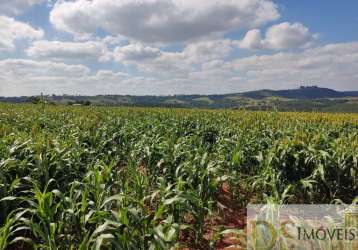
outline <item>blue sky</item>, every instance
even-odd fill
[[[320,33],[321,37],[320,42],[324,43],[341,42],[356,40],[358,40],[358,1],[352,0],[345,0],[343,3],[335,0],[316,0],[318,1],[306,0],[295,1],[287,0],[275,1],[282,9],[281,13],[282,15],[282,20],[290,21],[293,20],[297,20],[303,23],[312,29]]]
[[[271,1],[267,0],[128,0],[16,0],[0,2],[0,95],[7,96],[47,94],[81,94],[85,95],[108,94],[157,95],[182,94],[220,94],[267,88],[283,89],[312,84],[342,90],[358,90],[358,1],[350,0],[341,2],[330,0],[302,1],[284,0]]]

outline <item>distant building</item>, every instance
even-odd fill
[[[300,89],[316,89],[319,87],[316,85],[312,85],[314,86],[300,86]]]

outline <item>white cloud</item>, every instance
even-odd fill
[[[39,61],[20,59],[8,59],[6,60],[0,61],[0,68],[2,71],[1,73],[7,76],[25,80],[26,81],[33,77],[55,77],[53,76],[60,77],[64,76],[69,77],[76,77],[86,75],[91,71],[85,66],[81,65],[68,65],[63,63],[48,61]]]
[[[114,53],[114,57],[117,62],[124,64],[129,64],[134,65],[141,71],[145,73],[160,75],[167,78],[178,77],[187,77],[189,72],[191,72],[193,68],[198,67],[203,63],[214,60],[222,60],[227,59],[234,50],[235,46],[234,42],[228,39],[219,39],[217,40],[203,41],[187,44],[181,52],[173,52],[161,51],[159,48],[149,47],[139,43],[130,44],[123,47],[117,47]]]
[[[28,56],[34,57],[49,58],[56,60],[68,59],[73,60],[83,60],[96,59],[100,61],[108,61],[110,58],[110,53],[107,48],[103,43],[99,42],[90,41],[86,42],[71,42],[49,41],[43,40],[34,42],[30,48],[26,51]]]
[[[120,35],[146,42],[172,42],[185,41],[193,39],[226,33],[232,30],[236,30],[249,27],[257,27],[261,25],[277,19],[279,15],[277,7],[272,1],[266,0],[227,0],[223,1],[211,0],[120,0],[94,0],[90,1],[84,0],[79,0],[75,1],[58,1],[54,7],[50,14],[50,20],[54,25],[58,29],[66,31],[81,37],[94,33],[99,27],[114,35]]]
[[[153,93],[153,89],[157,89],[159,94],[163,92],[168,86],[167,82],[162,82],[156,78],[147,77],[131,76],[121,72],[114,72],[110,70],[100,70],[96,72],[91,72],[89,68],[83,65],[71,65],[57,62],[47,61],[40,61],[17,59],[0,60],[0,77],[1,81],[0,90],[1,96],[39,95],[40,93],[49,94],[76,94],[87,95],[110,94],[148,94]]]
[[[234,51],[235,46],[232,40],[226,39],[220,39],[216,40],[203,41],[189,44],[184,48],[182,53],[185,58],[189,61],[195,63],[199,63],[208,61],[213,60],[226,58],[228,56]]]
[[[358,42],[335,44],[318,47],[315,41],[318,37],[302,24],[285,22],[268,27],[266,31],[260,31],[261,26],[265,26],[279,18],[278,9],[274,1],[268,0],[82,0],[49,0],[53,4],[49,19],[56,29],[74,34],[74,41],[56,41],[56,37],[44,39],[44,31],[10,17],[21,14],[36,4],[46,2],[46,0],[0,0],[0,52],[14,52],[11,58],[22,54],[16,48],[22,48],[25,42],[34,41],[25,51],[30,60],[20,59],[9,59],[0,61],[0,95],[11,95],[48,93],[111,94],[161,94],[224,93],[266,88],[284,88],[295,87],[304,82],[339,89],[355,89],[358,81]],[[232,37],[236,31],[248,31],[242,40],[231,40],[224,37]],[[259,56],[252,56],[256,51],[243,51],[242,49],[262,50]],[[114,63],[96,64],[94,60],[102,62],[114,59]],[[126,73],[110,71],[114,68],[122,68]],[[98,71],[92,71],[89,69],[101,67],[105,68]],[[66,35],[54,33],[63,39]]]
[[[205,42],[189,45],[180,52],[161,52],[161,56],[150,60],[137,62],[138,68],[156,79],[143,81],[153,86],[152,90],[146,89],[150,94],[199,93],[206,94],[236,92],[262,88],[283,89],[298,87],[301,83],[310,83],[325,87],[344,90],[356,90],[358,79],[358,42],[334,44],[318,47],[308,48],[295,52],[278,53],[270,55],[252,56],[236,59],[231,56],[233,42],[229,40],[219,40],[205,44]],[[214,53],[207,55],[207,50],[202,48],[209,48]],[[134,83],[133,76],[126,81]],[[133,92],[141,91],[145,90],[141,89]]]
[[[186,46],[181,52],[169,52],[161,51],[159,56],[147,59],[133,58],[129,62],[137,66],[140,71],[138,75],[102,70],[94,72],[84,65],[70,65],[58,62],[11,59],[0,61],[1,95],[29,95],[42,93],[71,94],[135,94],[139,95],[148,94],[190,94],[197,93],[206,94],[236,92],[264,88],[283,89],[296,87],[303,83],[310,83],[325,87],[346,90],[354,90],[358,81],[358,42],[335,44],[304,49],[294,52],[282,52],[270,55],[252,56],[234,59],[231,55],[230,48],[233,42],[229,40],[219,40],[215,42],[211,41],[207,44],[203,42]],[[212,50],[213,54],[209,56],[206,55],[207,49]],[[228,48],[226,53],[221,53],[225,49],[215,49],[221,47]]]
[[[119,35],[115,36],[109,36],[111,35],[104,37],[103,39],[99,38],[102,42],[108,45],[119,45],[127,42],[127,39],[124,37]]]
[[[310,32],[308,28],[303,25],[299,23],[292,23],[293,24],[286,22],[270,27],[266,33],[266,37],[264,43],[267,43],[266,47],[277,49],[295,48],[300,47],[307,47],[315,39],[315,35]]]
[[[76,65],[50,61],[39,61],[19,59],[9,59],[0,61],[0,74],[2,79],[1,88],[1,95],[15,96],[24,95],[37,95],[42,92],[48,94],[56,93],[57,94],[70,93],[89,94],[95,94],[101,91],[105,91],[102,93],[111,93],[111,88],[121,81],[126,78],[126,74],[111,72],[113,71],[100,70],[96,73],[92,74],[89,68],[80,64],[76,64]]]
[[[265,38],[262,38],[260,30],[256,29],[248,31],[244,39],[239,42],[239,47],[247,49],[279,49],[302,48],[306,47],[311,46],[313,41],[317,38],[317,34],[312,34],[307,27],[300,23],[292,23],[285,22],[280,24],[274,25],[268,29],[265,35]]]
[[[248,57],[235,60],[231,63],[231,69],[237,72],[242,77],[244,77],[251,88],[280,88],[297,87],[301,82],[315,84],[322,86],[338,89],[356,89],[358,80],[356,72],[358,72],[358,42],[347,43],[333,44],[304,50],[303,52],[289,53],[279,53],[271,55],[255,56]]]
[[[117,47],[114,52],[115,57],[117,61],[121,62],[132,61],[141,61],[149,59],[157,58],[161,55],[161,51],[157,48],[155,48],[149,47],[139,43],[134,43],[136,44],[130,44],[126,46],[121,47]]]
[[[40,39],[44,36],[44,32],[40,29],[36,29],[32,27],[28,24],[17,21],[12,18],[4,16],[0,16],[0,51],[10,51],[15,49],[15,44],[16,40],[24,39],[25,40],[33,40]]]
[[[184,91],[196,91],[200,93],[213,93],[216,85],[218,93],[233,92],[256,89],[268,88],[281,89],[298,87],[302,82],[338,89],[355,89],[358,75],[358,43],[349,43],[333,44],[320,47],[309,48],[293,53],[278,53],[270,55],[252,56],[234,59],[231,55],[233,42],[229,40],[219,40],[215,42],[211,41],[207,43],[203,42],[189,45],[180,52],[161,52],[161,56],[143,61],[131,61],[137,68],[146,75],[158,78],[159,82],[167,82],[171,79],[186,79],[186,83],[190,82],[194,85],[180,90]],[[173,86],[167,86],[168,90]]]
[[[43,2],[45,2],[48,0],[1,0],[0,3],[0,16],[1,14],[10,15],[18,15],[22,13],[27,10],[34,5],[39,4]]]
[[[218,40],[204,41],[187,44],[181,52],[162,52],[162,55],[154,60],[148,62],[144,64],[139,63],[137,64],[138,68],[144,71],[160,72],[161,75],[167,78],[172,78],[172,76],[179,78],[188,77],[191,72],[196,70],[196,68],[200,68],[202,64],[205,64],[206,62],[218,60],[228,60],[229,56],[234,50],[234,44],[231,40],[225,39],[220,39]]]
[[[262,49],[263,47],[263,43],[261,33],[261,31],[257,29],[254,29],[247,32],[243,40],[239,41],[239,43],[238,43],[240,48],[249,49]]]
[[[94,78],[95,79],[101,81],[101,80],[108,81],[109,79],[112,80],[118,80],[118,81],[128,77],[128,75],[124,73],[119,72],[115,72],[108,70],[99,70],[96,74]]]

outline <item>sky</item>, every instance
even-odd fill
[[[0,0],[0,96],[17,96],[47,94],[97,95],[101,94],[140,95],[211,94],[233,93],[261,89],[290,89],[305,85],[315,85],[341,90],[358,90],[358,0],[337,1],[333,0],[275,0],[115,0]]]

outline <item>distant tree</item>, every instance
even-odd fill
[[[41,97],[37,96],[31,96],[33,97],[29,97],[26,102],[34,104],[41,104],[43,101]]]
[[[84,101],[83,105],[86,106],[90,106],[91,104],[91,102],[89,101]]]

